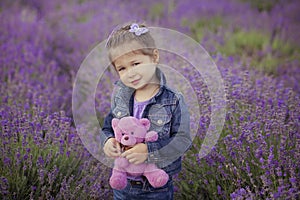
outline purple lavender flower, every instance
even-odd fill
[[[71,121],[71,100],[72,84],[81,62],[94,44],[106,38],[115,25],[134,19],[145,19],[150,25],[167,27],[184,32],[199,40],[201,44],[212,56],[224,78],[228,103],[228,113],[222,135],[212,153],[202,160],[197,154],[210,122],[211,113],[209,92],[201,76],[188,67],[183,67],[178,69],[191,83],[198,96],[201,111],[201,120],[192,124],[199,127],[191,152],[184,157],[183,170],[175,179],[177,190],[175,195],[180,199],[191,194],[203,194],[203,198],[212,199],[270,199],[274,198],[293,199],[299,198],[300,177],[298,171],[300,151],[299,130],[300,111],[299,98],[300,91],[299,54],[299,1],[293,0],[288,2],[280,0],[273,4],[270,10],[263,12],[251,7],[251,3],[228,0],[197,1],[193,0],[181,1],[159,1],[123,2],[115,0],[103,3],[94,0],[81,2],[43,1],[19,1],[13,2],[6,0],[0,2],[1,9],[0,36],[0,63],[1,67],[0,80],[0,126],[2,170],[0,176],[0,198],[14,199],[18,198],[47,199],[65,198],[78,199],[108,199],[111,195],[111,191],[107,185],[108,170],[93,158],[82,144]],[[223,56],[218,51],[218,47],[226,45],[227,39],[239,33],[254,31],[259,35],[266,34],[266,44],[256,51],[247,52],[248,48],[244,46],[241,52],[250,55],[246,60],[237,55]],[[110,89],[117,78],[112,71],[108,70],[100,81],[95,97],[97,114],[100,122],[104,113],[110,112]],[[250,67],[252,60],[262,60],[271,56],[270,63],[278,58],[282,62],[271,77]],[[18,181],[25,179],[18,172],[22,171],[29,181],[22,190],[28,192],[22,196],[14,190]],[[172,57],[166,59],[175,68],[179,62]],[[184,188],[184,183],[194,183],[191,187]],[[136,12],[123,12],[120,7]]]

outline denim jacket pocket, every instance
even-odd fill
[[[126,116],[129,116],[129,108],[128,108],[121,106],[116,106],[112,111],[112,113],[115,118],[119,118],[119,119]]]
[[[170,132],[171,122],[171,114],[168,114],[168,113],[163,106],[159,110],[153,109],[152,112],[149,113],[148,117],[151,123],[150,131],[151,130],[158,132],[159,138],[160,139],[166,139],[170,137]]]

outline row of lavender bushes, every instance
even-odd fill
[[[0,44],[1,53],[0,60],[1,69],[0,102],[1,137],[0,178],[0,199],[111,199],[111,191],[108,185],[109,169],[93,158],[82,144],[76,132],[72,118],[71,105],[72,85],[81,62],[90,50],[100,41],[104,40],[115,25],[129,21],[142,19],[152,25],[176,29],[189,35],[197,40],[210,52],[218,66],[225,81],[228,104],[226,120],[219,142],[207,157],[199,159],[198,152],[210,119],[209,102],[200,102],[208,112],[203,112],[199,126],[198,136],[194,141],[194,146],[184,158],[183,170],[175,179],[176,190],[175,199],[295,199],[299,198],[300,178],[299,161],[300,143],[299,118],[300,114],[299,105],[299,45],[297,39],[299,32],[297,1],[276,1],[266,5],[234,0],[214,1],[143,1],[139,2],[109,1],[40,1],[36,0],[20,1],[7,1],[0,2],[1,27]],[[100,124],[109,107],[110,76],[104,78],[96,97],[97,108]],[[189,78],[199,92],[199,97],[204,94],[205,87],[196,86],[199,81],[192,71],[185,71],[184,76]]]
[[[299,148],[300,144],[299,129],[299,118],[300,114],[299,103],[299,95],[290,89],[284,86],[283,82],[277,82],[273,79],[265,76],[256,71],[241,71],[235,68],[226,68],[223,72],[228,88],[227,92],[228,96],[228,107],[225,124],[218,143],[213,149],[211,153],[203,159],[199,158],[200,145],[202,140],[195,139],[193,149],[184,157],[184,167],[183,172],[179,175],[177,184],[181,191],[178,197],[185,199],[299,199],[299,197]],[[207,130],[207,123],[202,123],[200,127],[200,138],[204,138],[202,134]],[[209,118],[209,113],[203,117]],[[255,75],[260,77],[254,79]]]

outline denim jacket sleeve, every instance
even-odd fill
[[[158,140],[154,142],[150,142],[146,143],[148,150],[148,158],[147,162],[151,162],[165,166],[171,163],[182,156],[190,147],[192,143],[192,140],[190,134],[190,116],[182,95],[177,94],[177,102],[175,108],[172,112],[170,134],[169,132],[170,137],[166,139],[162,140]]]
[[[130,97],[132,94],[133,89],[125,89],[121,87],[117,86],[116,86],[113,91],[111,99],[111,109],[108,115],[105,117],[103,127],[100,133],[101,146],[103,147],[105,143],[109,138],[114,137],[114,132],[111,125],[113,117],[121,118],[125,116],[128,116],[130,113],[128,105],[129,103]],[[123,93],[125,90],[128,94],[125,99],[122,95],[122,91]]]
[[[103,126],[101,131],[100,129],[100,137],[101,147],[103,148],[106,141],[110,138],[115,137],[114,135],[114,131],[113,131],[111,123],[114,116],[113,115],[113,109],[116,105],[115,100],[116,91],[114,88],[114,90],[111,97],[111,109],[110,111],[105,118],[104,121]]]
[[[104,120],[104,124],[102,130],[100,130],[100,135],[101,147],[104,147],[105,142],[110,138],[115,137],[114,134],[114,132],[111,125],[111,120],[112,122],[113,116],[112,111],[110,111],[110,113],[106,116]]]

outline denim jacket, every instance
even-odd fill
[[[166,80],[164,75],[158,67],[155,73],[160,80],[160,88],[157,94],[150,100],[143,113],[143,118],[148,118],[151,123],[150,130],[156,131],[159,136],[158,140],[154,142],[148,142],[146,143],[148,150],[148,158],[146,162],[155,163],[158,167],[163,169],[170,175],[178,173],[181,169],[181,157],[190,147],[192,142],[190,134],[190,116],[182,95],[166,86]],[[127,87],[121,81],[117,81],[115,89],[112,98],[111,111],[105,118],[103,127],[100,135],[102,148],[107,139],[115,136],[111,125],[112,118],[120,118],[133,115],[133,100],[134,89]]]

